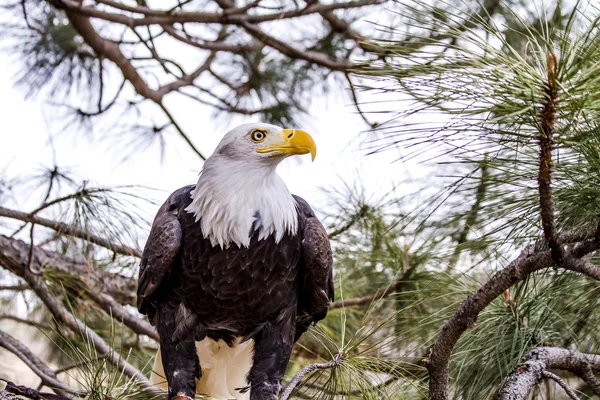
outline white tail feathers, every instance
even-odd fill
[[[202,377],[196,381],[196,393],[207,395],[217,400],[235,399],[240,400],[249,400],[250,394],[249,389],[242,394],[239,390],[248,386],[247,377],[253,362],[254,340],[249,340],[240,344],[241,338],[237,339],[233,347],[229,347],[223,340],[217,341],[208,338],[196,343],[196,349],[202,370]],[[151,376],[151,382],[161,389],[167,390],[167,384],[162,363],[160,349],[156,355]]]

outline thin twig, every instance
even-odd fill
[[[158,103],[159,106],[163,111],[171,123],[175,128],[183,139],[187,142],[190,147],[202,160],[206,160],[206,157],[198,150],[189,137],[183,130],[166,107],[162,103]]]
[[[559,386],[561,386],[568,396],[573,400],[579,400],[579,399],[575,392],[568,385],[564,380],[557,375],[547,371],[543,371],[542,374],[543,377],[554,380]]]
[[[355,223],[359,221],[366,216],[370,209],[368,205],[362,205],[357,213],[351,216],[347,223],[335,230],[328,234],[328,239],[332,239],[345,232],[349,230]]]
[[[415,269],[410,268],[394,283],[381,292],[367,295],[361,297],[346,299],[335,300],[328,308],[332,309],[364,305],[370,304],[393,294],[401,291],[403,286],[412,274]]]
[[[21,318],[13,315],[7,314],[0,314],[0,320],[11,320],[20,323],[35,327],[41,330],[50,330],[54,328],[50,325],[43,323]]]
[[[481,169],[481,174],[480,181],[477,187],[475,195],[475,200],[471,208],[465,218],[464,224],[456,240],[456,246],[448,264],[447,270],[455,267],[461,253],[463,244],[466,243],[469,233],[477,221],[477,218],[483,201],[484,201],[488,184],[488,171],[487,160],[485,157],[480,163],[478,168]]]
[[[55,370],[55,374],[59,375],[58,374],[69,371],[69,370],[76,369],[89,364],[93,362],[103,360],[107,358],[107,357],[106,353],[105,355],[101,355],[97,357],[70,364],[59,368]]]
[[[324,369],[337,368],[342,364],[344,360],[344,355],[341,353],[337,353],[333,358],[333,359],[326,363],[316,363],[310,364],[297,373],[292,379],[280,396],[280,400],[287,400],[295,388],[302,380],[304,376],[311,373],[316,370],[320,369]]]
[[[19,291],[19,292],[23,291],[30,290],[29,286],[25,284],[19,284],[17,285],[0,285],[0,291]]]

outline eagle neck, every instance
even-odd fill
[[[212,245],[226,248],[233,243],[241,247],[248,247],[253,233],[258,230],[259,240],[263,240],[273,234],[277,243],[287,234],[295,235],[298,227],[298,219],[295,201],[284,182],[275,171],[278,163],[252,162],[228,158],[224,156],[213,155],[206,161],[195,188],[191,193],[192,201],[185,211],[195,214],[195,222],[200,222],[203,236],[210,239]]]

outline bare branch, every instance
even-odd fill
[[[24,319],[13,315],[7,314],[0,314],[0,320],[12,320],[16,322],[35,327],[41,330],[49,330],[53,327],[47,324],[29,320],[28,319]]]
[[[274,13],[249,15],[245,13],[244,8],[230,8],[220,13],[172,10],[168,11],[153,10],[145,6],[129,6],[116,1],[108,0],[98,0],[96,1],[120,10],[145,15],[141,18],[131,17],[121,13],[106,12],[92,6],[86,6],[75,0],[49,0],[57,7],[89,17],[97,18],[131,27],[156,24],[190,23],[209,23],[230,24],[257,23],[294,18],[341,9],[358,8],[370,5],[381,4],[383,0],[360,0],[327,4],[314,3],[306,7],[293,10]]]
[[[316,363],[310,364],[297,373],[292,379],[280,396],[280,400],[287,400],[295,388],[307,374],[309,374],[318,369],[326,369],[337,368],[342,364],[344,360],[344,355],[341,353],[337,353],[333,358],[333,359],[326,363]]]
[[[43,385],[55,389],[57,393],[66,396],[70,394],[81,396],[85,395],[85,392],[72,388],[58,380],[53,370],[51,369],[40,359],[24,345],[16,339],[4,331],[0,330],[0,346],[14,354],[26,364],[42,381]]]
[[[347,59],[342,59],[331,57],[318,51],[304,50],[300,50],[265,33],[258,25],[247,22],[242,22],[241,26],[251,35],[262,42],[283,54],[293,59],[301,59],[330,69],[334,71],[348,71],[351,67],[351,62]]]
[[[554,380],[557,384],[563,388],[563,389],[572,400],[579,400],[579,399],[574,391],[568,385],[564,380],[557,375],[547,371],[543,371],[542,373],[542,377]]]
[[[201,49],[213,51],[224,51],[238,54],[245,52],[252,52],[260,50],[263,46],[258,43],[252,43],[244,45],[230,44],[223,41],[203,41],[201,42],[191,36],[179,34],[173,26],[164,24],[166,25],[160,25],[170,36],[182,42]]]
[[[19,211],[6,208],[0,206],[0,217],[5,217],[20,220],[24,222],[30,223],[46,227],[56,231],[64,235],[80,238],[108,249],[116,253],[128,256],[141,257],[141,251],[124,245],[113,243],[106,239],[79,228],[60,222],[36,216]]]
[[[529,352],[524,358],[524,362],[518,365],[510,375],[495,396],[496,400],[524,400],[532,389],[542,378],[548,369],[558,369],[571,372],[584,380],[596,395],[600,395],[600,384],[593,374],[600,373],[600,356],[596,355],[586,354],[575,351],[560,348],[550,347],[539,347]]]
[[[57,271],[67,275],[71,278],[81,282],[87,286],[96,288],[111,296],[122,304],[135,304],[136,298],[135,292],[136,284],[135,279],[102,270],[93,269],[89,264],[84,261],[76,260],[61,254],[43,249],[37,246],[33,246],[32,264],[34,268]],[[0,264],[19,277],[24,276],[28,258],[28,253],[31,246],[19,240],[0,235]]]

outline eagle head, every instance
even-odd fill
[[[307,132],[297,129],[284,129],[273,125],[262,123],[256,124],[244,124],[232,130],[225,134],[215,151],[215,155],[221,155],[232,159],[243,160],[250,162],[254,161],[278,164],[280,161],[289,156],[307,154],[310,152],[313,162],[316,156],[316,145],[313,139]]]
[[[298,227],[296,204],[286,185],[276,172],[276,168],[283,159],[293,155],[311,154],[313,161],[316,155],[316,145],[312,137],[301,129],[285,129],[264,123],[242,125],[226,133],[214,152],[205,162],[197,184],[192,193],[192,202],[185,210],[194,214],[196,222],[200,223],[204,237],[209,238],[212,244],[225,248],[233,243],[239,246],[249,246],[251,236],[258,233],[260,241],[274,234],[275,241],[280,241],[284,234],[295,235]]]

